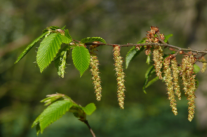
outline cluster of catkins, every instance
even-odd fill
[[[124,79],[125,75],[123,71],[123,65],[122,67],[123,61],[123,60],[121,56],[120,55],[120,46],[116,45],[114,45],[113,53],[114,57],[115,65],[115,69],[117,77],[117,92],[118,100],[120,108],[124,109],[124,96],[125,98],[124,90],[125,92]],[[90,46],[90,65],[91,69],[90,69],[92,76],[92,78],[96,95],[96,98],[99,102],[101,99],[101,94],[102,90],[100,78],[99,74],[99,70],[98,68],[99,62],[95,53],[97,45],[94,45]]]
[[[183,51],[180,51],[180,54],[183,54],[183,57],[181,67],[179,68],[177,63],[176,56],[178,54],[174,54],[169,56],[164,59],[163,58],[163,49],[161,46],[157,45],[153,47],[153,57],[154,65],[156,73],[157,76],[166,83],[167,89],[168,98],[170,101],[170,105],[175,116],[176,114],[177,116],[177,111],[175,95],[177,96],[180,101],[181,99],[181,94],[180,89],[179,82],[178,78],[181,77],[183,84],[183,89],[188,100],[188,112],[189,110],[188,119],[190,121],[192,121],[195,111],[195,96],[196,84],[194,69],[193,65],[195,64],[196,60],[196,59],[193,53],[189,52],[185,54]],[[159,33],[159,29],[156,27],[152,26],[150,31],[148,31],[146,42],[147,43],[158,43],[165,44],[164,39],[165,39],[164,35]],[[152,48],[151,46],[147,46],[146,49],[145,53],[149,54],[149,52]],[[204,72],[206,68],[207,64],[207,63],[203,63],[203,67],[201,71]],[[204,57],[200,59],[204,62],[206,61]]]

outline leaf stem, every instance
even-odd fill
[[[82,120],[84,121],[80,120],[85,123],[89,129],[92,135],[92,137],[96,137],[96,136],[89,124],[87,120]]]

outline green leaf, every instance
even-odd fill
[[[83,39],[82,38],[81,43],[90,43],[96,41],[98,41],[106,44],[106,42],[103,38],[99,37],[88,37]]]
[[[173,36],[173,34],[168,34],[170,35],[165,36],[164,42],[166,42],[167,43],[169,38]]]
[[[40,101],[44,103],[45,103],[46,106],[49,106],[36,118],[37,119],[33,122],[32,127],[36,126],[36,128],[37,136],[40,132],[42,133],[47,126],[54,122],[58,119],[64,114],[68,111],[73,113],[80,121],[86,121],[86,114],[89,115],[90,115],[95,111],[96,107],[94,103],[91,103],[89,104],[85,107],[83,107],[74,102],[71,98],[63,94],[57,93],[55,94],[51,94],[46,96],[48,97]]]
[[[37,126],[39,126],[38,130],[39,129],[40,129],[41,133],[45,130],[44,129],[52,123],[54,122],[61,117],[71,108],[73,103],[71,101],[67,100],[59,100],[55,102],[46,108],[38,117],[33,123],[32,127]],[[37,134],[39,133],[37,130]]]
[[[51,30],[53,30],[53,31],[57,29],[60,29],[60,27],[56,26],[49,26],[51,27],[47,27],[47,28],[43,30],[43,33],[47,32]]]
[[[145,90],[147,88],[154,83],[159,80],[159,77],[158,76],[149,81],[145,87]]]
[[[40,69],[40,73],[41,72],[52,62],[59,50],[61,46],[62,42],[61,38],[61,34],[59,33],[53,33],[51,34],[45,38],[44,39],[40,44],[40,47],[38,48],[37,57],[36,56],[37,63]]]
[[[69,33],[68,29],[65,30],[65,35],[61,35],[62,42],[66,44],[69,44],[72,40],[72,38]]]
[[[141,47],[139,51],[135,46],[131,48],[128,52],[126,56],[126,60],[125,58],[126,62],[126,69],[127,69],[131,60],[132,60],[144,50],[144,47]]]
[[[132,60],[144,50],[144,49],[143,45],[141,48],[140,46],[140,50],[135,47],[137,46],[135,46],[131,48],[128,52],[125,59],[126,61],[125,66],[126,64],[125,68],[126,66],[126,70],[128,68],[129,64],[131,61]],[[145,43],[145,39],[143,39],[139,41],[138,40],[137,44]]]
[[[83,108],[84,112],[88,115],[91,115],[96,109],[96,107],[94,103],[91,103],[89,104]]]
[[[65,71],[66,65],[67,52],[69,51],[65,50],[61,52],[59,57],[55,60],[55,65],[57,69],[57,72],[60,77],[64,78]]]
[[[64,30],[66,26],[66,25],[61,28],[63,30]]]
[[[143,88],[144,93],[146,94],[146,90],[145,90],[149,85],[148,86],[149,82],[148,84],[149,79],[152,75],[153,73],[154,75],[155,71],[154,65],[151,65],[148,69],[145,74],[145,80]]]
[[[35,44],[37,42],[48,33],[46,32],[44,33],[37,38],[30,44],[26,47],[26,48],[19,56],[15,62],[15,64],[19,62],[30,50]]]
[[[146,63],[149,65],[151,61],[150,55],[151,54],[147,55],[147,58]]]
[[[200,71],[200,67],[196,64],[193,65],[194,69],[194,71],[193,69],[194,73],[198,73]]]
[[[84,72],[88,69],[90,61],[90,55],[88,49],[87,49],[83,46],[76,46],[72,51],[72,55],[73,63],[77,69],[78,71],[79,69],[80,75],[81,76],[82,76]]]

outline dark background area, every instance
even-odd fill
[[[116,80],[112,52],[112,47],[105,46],[98,48],[98,55],[100,63],[100,74],[102,82],[102,99],[99,103],[96,100],[89,70],[88,69],[80,79],[79,73],[75,68],[70,57],[68,63],[64,80],[58,76],[53,63],[41,74],[36,64],[34,63],[38,44],[31,50],[25,58],[15,65],[14,64],[17,57],[29,43],[42,33],[43,29],[49,26],[54,25],[68,28],[73,39],[81,40],[83,38],[93,36],[103,37],[109,43],[117,43],[122,44],[131,43],[135,43],[145,37],[146,31],[150,30],[150,26],[158,26],[161,33],[174,35],[169,39],[170,44],[182,47],[202,50],[207,49],[207,0],[133,0],[129,1],[119,0],[103,0],[44,0],[40,1],[34,0],[0,0],[0,108],[0,137],[36,137],[35,128],[31,129],[31,124],[39,114],[43,111],[44,107],[39,101],[44,98],[47,94],[62,93],[68,95],[75,101],[83,106],[91,102],[95,102],[97,109],[94,114],[88,117],[89,122],[98,137],[149,137],[153,136],[158,137],[207,137],[207,84],[206,72],[205,74],[198,73],[199,86],[196,92],[196,112],[195,117],[191,123],[187,119],[188,111],[186,97],[182,95],[182,100],[177,102],[178,106],[178,115],[174,116],[169,105],[165,84],[159,81],[147,89],[147,94],[143,93],[142,88],[144,81],[144,73],[149,66],[146,63],[146,57],[143,52],[131,62],[129,68],[125,70],[126,78],[126,88],[125,109],[121,110],[118,105],[116,91]],[[87,127],[76,119],[72,114],[68,113],[60,119],[48,127],[40,137],[78,137],[82,136],[86,137],[90,137],[91,135]],[[124,58],[129,48],[123,48],[121,52]]]

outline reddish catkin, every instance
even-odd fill
[[[178,81],[179,83],[178,79],[179,73],[177,61],[175,56],[172,60],[171,58],[171,66],[173,77],[173,82],[175,93],[177,96],[179,100],[181,100],[181,96],[180,87]]]
[[[164,80],[166,84],[167,88],[168,99],[170,100],[170,105],[172,109],[172,112],[175,114],[173,115],[177,115],[178,112],[177,111],[176,103],[173,87],[173,81],[172,83],[173,78],[171,74],[170,62],[170,58],[168,56],[166,59],[165,57],[164,64],[164,78],[165,76]]]
[[[163,51],[161,46],[155,46],[153,52],[153,59],[156,72],[156,75],[160,78],[158,79],[162,79],[162,74],[161,70],[162,66],[163,55]]]
[[[120,46],[116,45],[114,45],[113,53],[114,57],[115,64],[113,65],[115,65],[115,69],[117,78],[117,95],[120,108],[124,109],[124,100],[125,96],[124,92],[125,90],[124,79],[125,75],[123,71],[123,66],[122,68],[123,61],[122,57],[120,55]]]
[[[97,102],[98,101],[102,100],[101,99],[102,94],[101,96],[101,94],[102,90],[100,77],[99,74],[99,70],[98,68],[99,62],[96,55],[91,55],[90,58],[90,65],[91,69],[90,69],[92,76],[92,78],[93,82],[96,95]]]

